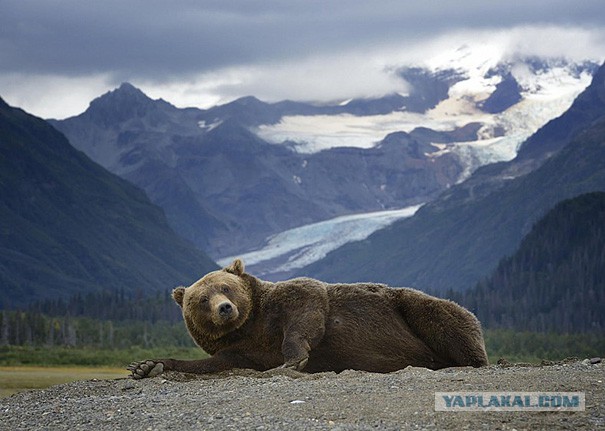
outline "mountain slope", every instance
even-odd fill
[[[572,125],[560,127],[556,118],[545,127],[551,132],[537,132],[550,139],[558,139],[567,145],[536,170],[513,179],[501,174],[508,169],[512,171],[525,164],[523,157],[508,164],[482,168],[467,181],[444,193],[440,198],[420,209],[412,218],[398,222],[383,231],[377,232],[364,241],[348,245],[330,254],[322,261],[303,269],[301,273],[328,280],[352,281],[357,280],[380,280],[396,285],[408,285],[441,291],[451,288],[457,290],[467,289],[491,271],[502,257],[513,252],[535,221],[561,200],[587,192],[605,190],[605,65],[599,70],[591,84],[569,110],[576,119]],[[575,133],[570,143],[569,131],[572,126]],[[560,117],[566,122],[571,113]],[[543,141],[546,146],[552,141]]]
[[[152,100],[128,83],[94,100],[82,115],[51,123],[65,134],[73,145],[106,168],[145,190],[152,201],[163,208],[172,229],[218,259],[263,247],[269,237],[293,228],[341,216],[402,208],[433,200],[437,195],[467,177],[480,166],[515,157],[519,144],[540,126],[569,107],[574,97],[588,85],[594,64],[552,59],[497,58],[468,63],[468,49],[462,49],[446,66],[401,67],[395,72],[410,85],[408,95],[391,94],[376,98],[350,100],[336,105],[315,105],[291,101],[265,103],[251,96],[208,109],[179,109],[162,100]],[[525,161],[525,173],[542,163],[540,151]],[[522,173],[508,170],[499,176],[505,179]]]
[[[473,310],[484,326],[491,328],[508,328],[518,330],[548,332],[605,332],[605,228],[605,193],[597,192],[579,196],[559,203],[540,220],[523,240],[518,250],[511,256],[502,260],[492,275],[474,288],[457,295],[452,295],[454,299]]]
[[[463,169],[455,154],[433,155],[439,148],[430,144],[430,137],[399,132],[388,135],[372,149],[337,147],[311,154],[299,154],[286,145],[268,143],[246,126],[260,118],[269,122],[277,109],[298,109],[302,105],[292,102],[269,105],[252,98],[247,98],[204,112],[194,109],[180,110],[162,101],[151,100],[128,83],[93,101],[86,112],[76,117],[51,123],[67,135],[73,145],[110,170],[144,189],[152,201],[164,208],[171,226],[180,234],[217,257],[240,253],[262,245],[267,237],[292,228],[346,214],[373,211],[412,205],[428,200],[457,180]],[[470,127],[459,133],[464,136],[476,134],[476,128]],[[445,143],[451,135],[441,131],[439,139]]]
[[[200,109],[179,109],[162,100],[151,100],[140,90],[125,82],[120,88],[92,101],[89,108],[82,114],[62,121],[50,120],[52,125],[66,135],[73,146],[82,151],[97,163],[146,191],[149,198],[163,209],[172,228],[203,250],[208,250],[211,244],[211,231],[226,232],[227,228],[222,221],[211,213],[203,202],[196,200],[183,178],[175,171],[176,147],[181,146],[200,135],[199,121]]]
[[[169,228],[162,210],[151,204],[143,192],[97,165],[72,147],[64,136],[44,121],[8,105],[0,98],[0,217],[2,224],[0,247],[0,306],[4,308],[23,304],[35,300],[68,296],[80,292],[103,289],[156,290],[191,281],[216,266],[208,257],[180,238]]]

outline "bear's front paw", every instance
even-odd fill
[[[160,374],[164,371],[164,364],[161,362],[157,362],[150,360],[143,361],[133,362],[126,368],[131,372],[131,377],[135,379],[140,379],[148,377],[154,377]]]
[[[288,361],[281,366],[280,367],[280,368],[284,368],[291,369],[298,371],[302,371],[306,366],[308,362],[309,358],[305,357],[301,359],[292,360]]]

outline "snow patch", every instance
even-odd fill
[[[223,123],[223,120],[218,120],[212,123],[207,125],[205,120],[204,122],[204,120],[198,122],[198,126],[203,130],[207,132],[209,132],[217,127]]]

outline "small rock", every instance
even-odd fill
[[[595,358],[591,358],[590,361],[591,364],[598,364],[602,362],[602,359],[599,357],[593,357]]]
[[[592,362],[588,359],[584,359],[581,363],[583,364],[581,365],[590,365],[591,363]]]
[[[122,390],[130,390],[135,388],[135,384],[134,383],[132,380],[127,380],[122,387]]]
[[[431,373],[434,371],[430,369],[423,367],[419,367],[411,366],[411,365],[406,367],[402,370],[405,372],[422,373]]]
[[[294,400],[289,402],[291,403],[289,404],[298,404],[305,403],[305,401],[301,400]]]

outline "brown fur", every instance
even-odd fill
[[[196,373],[211,373],[233,368],[271,369],[279,366],[312,372],[333,371],[339,372],[348,369],[388,372],[404,368],[409,365],[434,369],[453,366],[482,366],[488,364],[480,324],[473,314],[451,301],[436,298],[409,288],[390,288],[384,285],[369,283],[345,284],[329,284],[306,277],[275,283],[260,280],[244,272],[244,264],[237,259],[229,267],[208,274],[188,288],[180,287],[173,290],[173,297],[182,309],[186,325],[194,341],[212,357],[204,360],[188,361],[165,359],[136,362],[129,367],[135,378],[147,377],[168,370]]]

